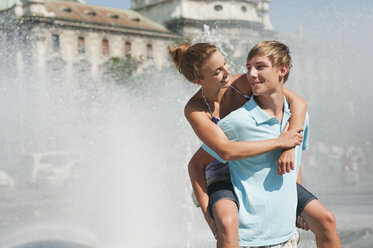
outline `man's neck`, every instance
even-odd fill
[[[279,91],[273,92],[272,93],[263,95],[255,96],[255,99],[259,107],[267,114],[271,117],[276,117],[279,121],[281,123],[283,115],[284,97],[283,90]]]

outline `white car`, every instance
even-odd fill
[[[14,188],[15,183],[13,179],[4,171],[0,170],[0,188]]]
[[[63,185],[66,180],[71,176],[71,170],[72,166],[83,159],[83,154],[78,152],[58,151],[53,152],[33,153],[24,155],[21,163],[20,176],[22,173],[22,180],[27,183],[33,185],[37,185],[47,183],[53,185]]]
[[[50,166],[46,168],[40,169],[36,177],[35,181],[39,183],[46,184],[45,183],[58,186],[59,185],[63,185],[72,175],[72,171],[74,166],[78,165],[78,163],[83,160],[75,160],[62,164],[53,164]]]

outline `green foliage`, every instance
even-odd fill
[[[124,84],[130,81],[129,79],[131,78],[133,74],[138,68],[141,63],[141,60],[136,60],[138,59],[131,58],[131,56],[127,56],[123,58],[117,57],[110,58],[104,65],[104,74],[110,76],[113,80],[117,82],[117,83]]]
[[[192,44],[192,38],[188,36],[183,36],[185,37],[175,40],[174,45],[177,46],[185,43],[190,44]]]

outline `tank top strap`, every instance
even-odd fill
[[[212,117],[211,120],[212,121],[216,124],[218,123],[219,120],[220,122],[220,118],[214,115],[208,102],[203,90],[203,88],[201,88],[201,92],[205,103]]]
[[[231,88],[236,91],[236,92],[242,96],[246,99],[248,100],[252,97],[247,95],[246,95],[239,90],[235,87],[232,85],[230,85],[230,89]]]

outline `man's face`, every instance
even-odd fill
[[[246,68],[247,66],[247,78],[251,86],[254,95],[270,94],[280,89],[282,89],[283,85],[283,79],[281,79],[285,74],[287,70],[285,66],[279,67],[274,67],[270,59],[266,56],[258,55],[247,61]]]

